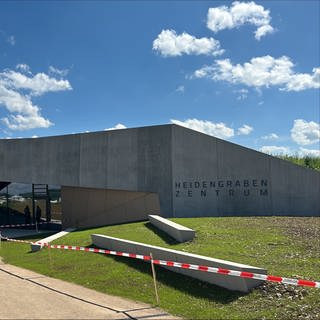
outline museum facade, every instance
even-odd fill
[[[243,216],[260,215],[320,216],[320,173],[316,171],[210,136],[174,124],[40,138],[0,140],[0,182],[11,182],[61,185],[63,226],[87,227],[142,220],[149,214],[159,214],[166,217]]]

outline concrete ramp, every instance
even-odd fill
[[[152,253],[154,259],[156,259],[208,266],[227,269],[263,274],[267,274],[267,270],[260,268],[251,266],[214,258],[184,252],[145,244],[98,234],[92,234],[91,236],[93,244],[100,248],[129,253],[148,255]],[[164,267],[172,271],[179,273],[234,291],[249,292],[249,290],[261,284],[263,281],[253,279],[210,273],[187,269]]]
[[[44,243],[49,243],[68,234],[68,233],[72,232],[76,230],[76,228],[68,228],[64,230],[48,237],[40,240],[35,243],[31,244],[31,248],[32,252],[35,252],[41,250],[41,247],[42,249]]]
[[[174,222],[162,217],[158,215],[148,215],[148,218],[151,224],[166,233],[177,241],[183,243],[181,242],[192,241],[195,236],[195,231],[191,229]]]

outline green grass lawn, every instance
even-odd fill
[[[179,245],[172,239],[155,229],[147,222],[134,223],[93,229],[74,232],[54,242],[60,244],[91,246],[91,233],[98,233],[204,255],[265,268],[269,274],[290,277],[296,277],[320,281],[320,218],[262,217],[229,217],[227,218],[212,218],[172,219],[175,221],[196,230],[196,238],[191,242]],[[156,265],[160,303],[160,307],[173,314],[192,319],[320,319],[320,289],[288,286],[272,283],[267,283],[253,290],[248,294],[234,292],[165,270]],[[16,243],[2,242],[0,253],[5,262],[27,268],[54,277],[80,284],[99,291],[153,304],[155,299],[150,265],[144,262],[127,258],[80,252],[45,249],[36,253],[30,253],[30,246]]]

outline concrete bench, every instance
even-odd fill
[[[150,223],[159,229],[163,231],[179,242],[184,242],[192,240],[195,236],[195,231],[191,229],[176,223],[157,215],[148,215],[148,216]]]
[[[155,259],[179,262],[192,264],[203,265],[221,268],[255,273],[266,274],[266,270],[260,268],[242,264],[189,253],[150,245],[146,244],[97,234],[92,234],[91,236],[93,244],[97,247],[116,251],[146,255],[153,254],[153,258]],[[177,272],[203,281],[235,291],[247,292],[252,288],[257,286],[263,282],[258,280],[205,272],[193,270],[170,267],[164,267],[172,271]]]

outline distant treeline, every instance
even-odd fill
[[[61,196],[61,190],[59,189],[50,189],[49,192],[51,200],[59,200],[59,199]],[[32,198],[32,193],[28,192],[30,193],[23,193],[19,195],[25,198]]]
[[[292,162],[299,165],[303,166],[320,171],[320,157],[311,157],[307,156],[303,157],[293,156],[286,155],[284,156],[279,156],[279,158]]]

